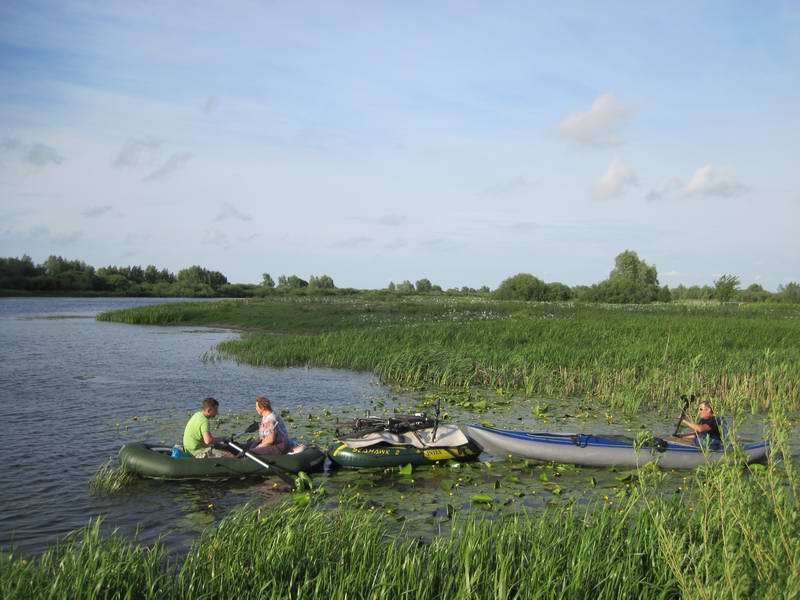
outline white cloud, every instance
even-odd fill
[[[645,196],[645,200],[649,202],[657,202],[665,199],[679,191],[684,187],[681,180],[673,177],[665,181],[660,187],[654,188]]]
[[[133,166],[151,166],[155,163],[161,144],[157,139],[150,137],[136,139],[129,139],[123,146],[112,164],[116,168],[123,168]]]
[[[584,112],[577,112],[563,119],[559,125],[559,131],[562,136],[572,141],[585,145],[597,147],[615,145],[622,143],[615,135],[617,129],[634,114],[634,109],[628,106],[620,104],[612,94],[604,93],[595,100],[589,110]]]
[[[152,236],[149,234],[140,234],[128,233],[123,240],[123,244],[128,244],[137,245],[145,242],[150,240]]]
[[[528,181],[522,176],[517,176],[505,181],[496,183],[487,187],[482,192],[480,195],[490,197],[511,196],[525,191],[530,185]]]
[[[173,154],[157,169],[142,179],[145,182],[154,182],[164,180],[177,171],[183,168],[191,158],[191,154],[185,153]]]
[[[517,233],[528,233],[540,228],[538,223],[530,221],[518,221],[520,222],[508,223],[504,224],[502,227],[510,231]]]
[[[701,195],[728,198],[741,195],[748,191],[748,187],[738,181],[731,172],[721,173],[715,169],[709,164],[697,169],[695,173],[685,187],[686,194],[697,194]]]
[[[26,157],[27,162],[36,166],[45,166],[49,164],[61,164],[64,160],[57,150],[50,146],[39,143],[34,143],[30,148]]]
[[[228,202],[225,202],[216,216],[215,221],[219,222],[231,219],[246,222],[253,220],[251,216],[240,211],[232,204]]]
[[[372,242],[373,240],[372,238],[363,236],[357,236],[355,237],[348,238],[334,242],[330,247],[339,248],[348,248],[360,246]]]
[[[408,222],[408,218],[406,216],[393,214],[388,214],[379,218],[377,221],[378,224],[386,226],[400,226],[405,224]]]
[[[204,113],[209,114],[216,110],[220,103],[220,99],[216,96],[209,96],[206,100],[204,108]]]
[[[668,271],[661,274],[661,276],[666,277],[675,277],[681,274],[677,271],[673,270],[672,271]]]
[[[28,241],[43,241],[50,244],[66,245],[70,245],[74,244],[83,238],[83,231],[78,231],[70,233],[53,234],[47,226],[37,226],[29,230],[27,237]]]
[[[406,247],[409,245],[408,241],[404,239],[399,238],[385,244],[384,243],[384,247],[388,249],[397,249]]]
[[[3,150],[14,151],[19,150],[22,146],[22,142],[17,138],[4,138],[0,140],[0,149]]]
[[[108,205],[103,205],[99,206],[90,207],[82,211],[81,214],[82,215],[89,218],[95,218],[100,217],[106,215],[114,209]]]
[[[617,159],[610,163],[607,170],[599,182],[595,187],[593,194],[595,198],[605,200],[622,194],[626,188],[634,186],[638,184],[638,179],[632,169]]]
[[[217,229],[207,229],[204,233],[200,241],[202,244],[229,247],[229,242],[227,234]]]
[[[58,165],[64,162],[64,158],[56,149],[51,146],[38,142],[27,143],[17,138],[3,138],[0,142],[0,150],[4,150],[15,154],[22,160],[36,167],[43,167],[52,164]]]

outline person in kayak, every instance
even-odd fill
[[[720,425],[720,419],[715,416],[710,401],[702,401],[699,405],[699,418],[696,423],[687,419],[682,419],[682,424],[692,429],[692,432],[677,436],[686,439],[694,438],[694,441],[699,445],[703,445],[708,444],[708,447],[713,450],[717,450],[722,449]]]
[[[213,448],[212,443],[224,441],[212,435],[209,430],[209,421],[218,415],[219,402],[211,396],[202,401],[202,409],[194,414],[189,420],[184,430],[183,441],[184,450],[196,458],[220,458],[228,455],[224,452]]]
[[[261,420],[259,428],[259,440],[256,445],[251,446],[249,450],[251,453],[264,455],[277,454],[285,454],[290,451],[291,445],[287,430],[280,416],[274,413],[269,399],[263,396],[256,397],[256,411],[261,416]]]

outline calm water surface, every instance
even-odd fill
[[[0,546],[28,553],[40,551],[66,533],[85,525],[91,516],[104,515],[109,525],[148,540],[167,533],[167,543],[180,546],[194,537],[198,531],[237,504],[272,493],[270,483],[184,483],[141,481],[124,493],[98,499],[89,494],[87,485],[98,467],[117,453],[122,444],[135,440],[178,442],[187,415],[198,409],[199,401],[210,394],[220,400],[222,413],[252,413],[255,395],[266,392],[280,409],[297,407],[368,406],[368,401],[388,394],[370,375],[322,369],[257,369],[226,361],[202,361],[201,356],[236,333],[215,329],[149,327],[97,322],[94,315],[105,310],[172,301],[162,299],[0,298],[0,407],[6,462],[0,473]]]
[[[221,416],[213,431],[226,434],[252,413],[255,395],[267,393],[280,411],[291,411],[286,418],[292,435],[324,445],[333,439],[334,417],[352,418],[360,413],[412,407],[419,397],[393,394],[368,374],[334,370],[253,368],[228,361],[204,360],[220,341],[235,338],[237,333],[211,328],[134,326],[95,321],[96,314],[105,310],[173,301],[160,299],[0,299],[0,405],[7,462],[0,471],[0,547],[30,553],[41,551],[67,533],[85,525],[91,516],[105,516],[107,526],[147,542],[161,536],[170,549],[181,551],[205,528],[247,501],[274,506],[287,495],[271,479],[215,482],[173,482],[138,479],[120,494],[92,497],[87,486],[98,467],[116,455],[122,443],[143,440],[171,445],[180,440],[185,421],[207,395],[221,400]],[[534,467],[483,455],[481,461],[494,461],[491,467],[481,463],[454,468],[447,466],[416,470],[410,479],[392,471],[338,471],[313,476],[329,491],[327,506],[335,507],[341,494],[359,494],[373,510],[384,512],[413,535],[434,535],[447,527],[447,514],[454,510],[483,510],[470,502],[474,494],[491,494],[495,511],[538,510],[551,503],[615,499],[628,493],[625,475],[608,469]],[[672,431],[680,404],[661,413],[644,411],[632,419],[597,408],[585,407],[577,400],[487,398],[490,410],[480,415],[445,406],[456,423],[485,420],[510,429],[632,434],[644,427],[662,435]],[[739,433],[754,440],[762,436],[761,419],[752,416],[739,424]],[[681,489],[686,472],[667,473],[662,494]]]

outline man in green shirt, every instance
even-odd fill
[[[197,412],[191,417],[186,426],[183,437],[184,450],[197,458],[218,458],[228,456],[224,452],[213,448],[212,444],[223,440],[215,437],[209,432],[209,420],[217,417],[219,404],[216,399],[210,397],[203,400],[202,405],[202,410]]]

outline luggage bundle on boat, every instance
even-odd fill
[[[331,446],[328,453],[333,463],[339,466],[359,468],[403,466],[407,464],[418,465],[431,464],[449,460],[465,461],[477,458],[480,452],[479,448],[467,438],[458,426],[439,423],[439,409],[433,419],[424,413],[383,417],[368,416],[345,424],[345,433],[337,429],[338,442]]]

